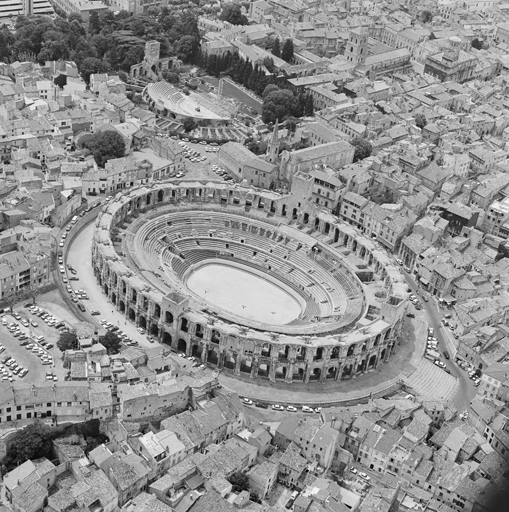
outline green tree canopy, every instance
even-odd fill
[[[108,354],[116,354],[120,351],[121,343],[120,339],[117,334],[111,331],[109,331],[101,338],[100,342],[107,350]]]
[[[350,143],[354,146],[355,150],[354,155],[354,162],[365,159],[371,155],[372,147],[371,143],[367,139],[360,137],[355,137]]]
[[[274,91],[273,91],[264,96],[262,107],[262,119],[264,123],[273,123],[278,119],[281,121],[285,120],[288,116],[300,117],[299,99],[290,91],[285,89],[279,89]]]
[[[81,67],[81,73],[84,80],[88,85],[91,75],[97,73],[105,73],[109,71],[110,67],[108,63],[97,58],[89,57],[84,60]]]
[[[178,84],[180,81],[180,74],[173,70],[164,70],[162,74],[163,78],[169,83],[174,84]]]
[[[185,118],[183,122],[183,126],[186,133],[188,133],[192,131],[197,128],[198,125],[197,124],[192,118]]]
[[[13,438],[8,445],[6,457],[3,461],[8,471],[26,461],[46,457],[51,459],[52,447],[52,433],[49,427],[41,423],[35,423],[29,425],[23,429],[16,432]]]
[[[471,46],[476,49],[480,51],[483,47],[483,40],[478,38],[474,38],[471,42]]]
[[[422,128],[421,129],[425,127],[427,123],[427,120],[424,114],[422,113],[417,113],[415,116],[415,123],[418,128]]]
[[[90,151],[93,155],[96,162],[99,167],[104,167],[106,163],[109,159],[120,158],[124,156],[126,147],[125,142],[121,135],[117,131],[106,130],[104,131],[99,131],[83,140],[82,140],[81,145]]]
[[[424,23],[428,23],[432,21],[433,17],[432,13],[431,12],[427,10],[422,10],[419,16],[419,19]]]
[[[284,61],[289,62],[293,59],[294,53],[294,49],[293,40],[291,39],[286,39],[283,45],[281,53],[281,57]]]
[[[71,332],[62,332],[57,342],[57,346],[61,352],[68,350],[73,350],[78,348],[78,340],[76,334]]]
[[[242,14],[241,7],[241,3],[231,3],[223,4],[222,13],[221,11],[220,19],[228,22],[234,25],[247,25],[249,22],[246,16]]]
[[[281,51],[280,42],[279,38],[276,38],[274,41],[271,53],[278,58],[281,57]]]
[[[233,487],[233,492],[239,493],[245,490],[249,490],[249,480],[248,476],[244,473],[237,473],[230,476],[229,481]]]

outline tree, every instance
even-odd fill
[[[57,346],[61,352],[65,352],[67,350],[74,350],[78,348],[78,339],[75,333],[71,332],[62,332],[57,342]]]
[[[100,342],[107,350],[108,354],[117,354],[120,350],[121,344],[120,339],[116,333],[111,331],[109,331],[101,338]]]
[[[99,34],[101,30],[101,24],[98,12],[96,11],[92,11],[89,16],[88,25],[88,30],[89,34],[93,35],[94,34]]]
[[[249,480],[248,476],[244,473],[236,473],[229,478],[229,482],[232,484],[233,488],[232,487],[233,492],[239,493],[245,490],[249,490]]]
[[[144,48],[140,46],[136,46],[129,49],[126,54],[121,67],[126,71],[130,71],[131,66],[138,64],[143,60],[144,56]]]
[[[354,156],[354,162],[365,159],[370,156],[372,150],[372,146],[370,142],[366,139],[361,137],[355,137],[351,142],[355,149]]]
[[[180,81],[180,76],[176,71],[170,70],[164,70],[162,73],[163,79],[172,84],[178,84]]]
[[[289,133],[295,133],[297,125],[295,118],[291,117],[289,117],[286,121],[285,125]]]
[[[483,40],[478,38],[474,38],[471,42],[471,46],[476,49],[480,51],[483,47]]]
[[[305,102],[304,109],[304,115],[308,117],[310,117],[314,115],[314,108],[313,97],[309,94],[308,94]]]
[[[120,158],[124,156],[126,147],[124,139],[118,132],[109,130],[100,131],[80,141],[80,145],[90,151],[93,155],[96,162],[99,167],[104,167],[107,161],[114,158]]]
[[[281,57],[281,51],[280,42],[279,38],[276,38],[274,41],[271,53],[278,58]]]
[[[195,49],[196,44],[194,36],[189,35],[185,35],[180,38],[177,44],[176,50],[179,57],[181,59],[185,62],[189,62],[192,60],[196,47]]]
[[[8,471],[28,460],[38,459],[44,457],[52,460],[52,442],[53,434],[50,428],[44,424],[40,423],[35,423],[29,425],[23,429],[16,432],[8,445],[6,457],[4,459],[4,463]]]
[[[100,73],[105,73],[109,71],[110,67],[108,63],[97,58],[89,57],[84,60],[81,67],[81,74],[85,82],[89,84],[91,74]]]
[[[281,53],[281,57],[284,61],[289,62],[293,59],[294,53],[294,49],[293,40],[289,38],[290,39],[286,39],[283,45]]]
[[[420,14],[419,16],[420,20],[424,23],[428,23],[432,21],[433,17],[432,13],[431,12],[427,10],[423,10]]]
[[[423,128],[426,126],[427,122],[427,120],[424,114],[423,113],[419,113],[415,115],[415,123],[417,127],[422,129]]]
[[[221,20],[226,21],[234,25],[247,25],[249,22],[246,16],[242,14],[241,8],[241,4],[237,3],[228,3],[227,5],[223,4],[223,8],[220,17]]]
[[[183,126],[186,133],[188,133],[196,129],[197,125],[193,118],[185,118],[183,122]]]
[[[273,84],[268,84],[263,91],[262,96],[262,98],[264,98],[274,91],[279,91],[280,89],[277,85]]]
[[[268,94],[264,97],[262,107],[262,119],[264,123],[274,123],[278,118],[281,122],[290,116],[300,117],[299,99],[295,97],[291,91],[284,89],[283,90],[279,89]]]

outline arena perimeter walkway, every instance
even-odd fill
[[[427,325],[420,316],[415,319],[406,321],[403,330],[401,343],[389,362],[378,369],[348,380],[336,382],[328,381],[321,384],[315,383],[306,385],[300,384],[287,384],[283,382],[272,383],[266,379],[252,380],[245,374],[241,374],[238,378],[234,378],[223,372],[219,374],[218,379],[224,387],[252,400],[261,402],[299,405],[306,404],[314,404],[318,405],[335,402],[354,402],[370,395],[384,390],[395,384],[400,380],[416,385],[415,393],[426,395],[427,388],[423,385],[422,394],[419,388],[423,379],[410,379],[415,374],[421,377],[423,356],[427,333]],[[451,387],[451,377],[440,370],[438,375],[443,375],[446,381],[441,398],[448,399],[454,395],[456,387]],[[435,381],[435,388],[440,389],[440,382]],[[436,379],[438,374],[434,374],[432,379]]]

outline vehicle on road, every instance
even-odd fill
[[[359,472],[359,477],[360,477],[367,481],[370,481],[370,477],[367,474],[363,472]]]
[[[443,354],[445,358],[445,359],[449,360],[450,358],[450,356],[447,350],[445,350],[444,349]]]
[[[286,407],[287,411],[292,412],[297,412],[297,408],[291,405],[290,405]]]
[[[355,467],[351,467],[350,470],[353,474],[357,474],[358,472],[358,471]]]
[[[243,398],[243,403],[246,405],[253,405],[253,401],[247,398]]]
[[[272,404],[272,409],[278,411],[284,411],[284,407],[278,404],[274,404],[273,406]]]
[[[305,412],[310,413],[314,412],[312,408],[308,406],[304,405],[303,407],[302,405],[302,412]]]
[[[144,335],[146,331],[144,330],[146,329],[141,328],[137,328],[137,330],[140,334]]]

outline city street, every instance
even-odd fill
[[[447,338],[451,336],[441,322],[443,314],[437,304],[436,300],[432,297],[419,286],[412,275],[401,269],[409,286],[421,302],[425,312],[425,317],[429,326],[433,328],[436,337],[438,341],[438,352],[442,355],[446,349],[452,357],[448,360],[441,356],[441,359],[446,365],[452,375],[458,378],[459,386],[459,390],[453,405],[461,412],[468,408],[471,400],[474,398],[477,390],[469,378],[467,373],[461,369],[455,364],[450,344],[453,341]],[[429,298],[428,303],[423,300],[424,296]]]
[[[97,310],[101,312],[101,316],[94,316],[90,318],[98,324],[103,319],[104,319],[116,325],[132,339],[138,342],[140,346],[146,348],[155,346],[148,341],[146,336],[139,333],[136,329],[135,325],[127,320],[125,316],[119,312],[103,293],[97,282],[93,272],[91,251],[92,245],[93,232],[95,227],[95,222],[91,222],[83,229],[73,241],[70,246],[67,255],[66,264],[70,264],[76,270],[79,277],[79,282],[73,284],[73,288],[80,288],[85,290],[89,296],[89,300],[83,301],[88,310]]]

